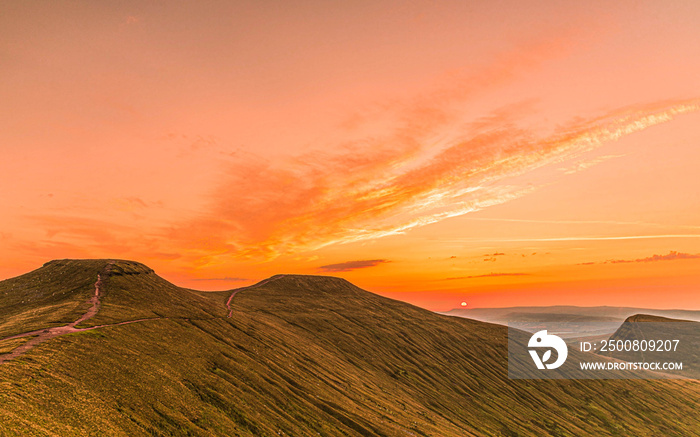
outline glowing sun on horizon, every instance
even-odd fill
[[[463,307],[466,307],[468,305],[467,302],[462,301],[460,305]]]

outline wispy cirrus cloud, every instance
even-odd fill
[[[343,272],[372,267],[376,266],[381,264],[390,262],[389,260],[381,259],[376,259],[374,260],[365,260],[349,261],[340,263],[321,266],[318,269],[319,271],[324,272]]]
[[[568,168],[561,168],[560,170],[567,174],[573,174],[593,167],[604,162],[612,159],[624,157],[626,155],[606,155],[597,158],[579,162],[575,164]]]
[[[478,217],[472,217],[468,220],[479,221],[510,222],[521,223],[530,223],[553,224],[557,225],[562,224],[568,225],[572,224],[577,225],[604,224],[602,225],[637,226],[660,227],[669,227],[681,229],[700,229],[700,226],[694,225],[670,224],[644,222],[640,221],[625,221],[603,220],[565,220],[555,219],[551,220],[535,219],[496,218]]]
[[[318,248],[331,244],[352,242],[389,236],[519,198],[537,187],[510,185],[507,180],[551,164],[559,164],[625,136],[671,120],[678,115],[700,110],[700,99],[657,103],[625,108],[587,120],[579,119],[546,135],[515,127],[512,121],[518,115],[495,116],[466,133],[442,140],[439,146],[430,147],[411,137],[394,136],[392,145],[370,140],[341,147],[341,152],[316,152],[290,158],[280,164],[257,158],[232,164],[226,179],[212,195],[213,205],[209,214],[175,231],[180,235],[187,235],[193,244],[206,239],[209,250],[214,252],[270,258],[281,254]],[[445,126],[437,124],[435,130]]]
[[[122,218],[107,213],[110,223],[83,223],[68,217],[56,217],[56,223],[43,223],[48,236],[84,244],[95,244],[124,253],[151,253],[180,254],[183,261],[200,267],[223,257],[270,259],[284,254],[307,251],[327,246],[390,236],[516,199],[536,190],[537,186],[511,182],[513,178],[549,165],[561,167],[614,140],[700,109],[700,100],[665,101],[623,108],[594,117],[578,118],[545,132],[531,125],[537,102],[530,100],[516,101],[489,112],[473,102],[489,92],[513,82],[520,74],[569,53],[579,38],[549,36],[495,58],[491,63],[462,74],[456,72],[436,86],[396,100],[378,102],[370,108],[356,108],[351,121],[338,130],[338,136],[314,151],[270,159],[245,153],[228,155],[224,170],[208,196],[197,196],[197,205],[171,220],[166,210],[147,216],[155,229],[146,229],[133,217],[164,206],[130,196],[118,206],[130,215],[131,229],[121,232],[118,239],[113,231]],[[211,135],[178,136],[177,140],[184,144],[185,155],[220,155],[230,147]]]
[[[562,242],[593,241],[614,241],[637,240],[670,239],[695,239],[700,238],[700,234],[648,234],[646,235],[631,235],[609,236],[593,236],[561,237],[531,238],[491,238],[485,239],[477,238],[451,239],[451,243],[460,242],[467,242],[471,243],[482,242],[498,243],[515,242]]]

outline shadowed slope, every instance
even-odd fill
[[[166,318],[67,335],[48,341],[16,360],[0,365],[0,430],[25,435],[161,435],[332,436],[400,435],[404,436],[531,435],[697,435],[700,423],[696,410],[700,392],[696,381],[508,381],[505,327],[443,316],[363,291],[343,279],[282,274],[238,291],[231,302],[232,316],[227,318],[226,302],[231,293],[200,293],[176,287],[149,273],[112,275],[106,284],[103,307],[91,322],[100,317],[119,320],[127,315],[160,314]],[[178,317],[190,310],[199,317]]]

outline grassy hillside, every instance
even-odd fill
[[[0,282],[0,339],[21,332],[65,324],[75,320],[89,308],[87,301],[94,291],[94,285],[97,280],[97,275],[106,267],[107,262],[103,260],[86,260],[78,262],[64,261],[49,261],[43,267],[21,276]]]
[[[106,271],[108,261],[60,261],[13,280],[0,282],[3,336],[76,320],[86,310],[98,273],[103,272],[100,312],[80,325],[86,327],[145,319],[149,320],[71,333],[48,340],[13,360],[0,364],[0,435],[80,435],[307,436],[459,436],[478,435],[511,436],[647,435],[684,436],[700,435],[700,388],[697,381],[517,381],[507,379],[506,327],[444,316],[366,292],[339,278],[280,275],[236,293],[230,319],[225,305],[230,293],[205,293],[175,287],[141,264],[118,260]],[[0,341],[0,353],[12,351],[15,340]]]

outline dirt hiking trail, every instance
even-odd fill
[[[97,276],[94,294],[87,302],[91,304],[90,308],[80,317],[75,321],[63,326],[43,329],[18,334],[1,339],[0,341],[31,337],[31,339],[8,353],[0,356],[0,365],[18,357],[40,344],[56,337],[72,333],[88,331],[106,327],[117,326],[146,321],[160,319],[162,318],[150,318],[127,321],[113,324],[101,325],[85,328],[76,328],[77,325],[88,320],[97,314],[101,305],[101,299],[103,292],[103,285],[102,278],[107,277],[110,273],[115,261],[110,261],[101,272]]]

